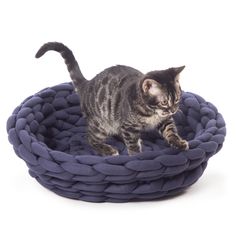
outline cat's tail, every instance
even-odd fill
[[[87,81],[83,75],[75,58],[71,50],[63,44],[62,43],[54,42],[51,42],[44,44],[38,51],[35,56],[36,58],[40,58],[42,56],[48,51],[50,51],[50,50],[59,52],[64,59],[66,64],[76,91],[80,91],[79,90],[86,81]]]

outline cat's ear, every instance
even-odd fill
[[[155,81],[155,80],[147,78],[145,78],[142,83],[142,89],[144,93],[149,93],[151,95],[158,95],[160,92],[160,87],[158,83],[158,82]]]
[[[185,66],[180,66],[182,67],[177,67],[173,68],[174,72],[175,80],[178,81],[179,81],[179,74],[184,70]]]
[[[177,67],[173,68],[174,71],[176,76],[182,72],[184,70],[185,66],[180,66],[182,67]]]

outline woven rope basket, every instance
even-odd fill
[[[220,150],[224,141],[226,130],[224,120],[217,110],[215,106],[194,93],[183,93],[182,101],[180,108],[182,112],[178,112],[174,118],[181,136],[189,141],[190,149],[186,151],[177,150],[168,146],[165,141],[154,132],[142,133],[143,152],[135,156],[128,156],[127,151],[122,141],[117,138],[110,138],[107,142],[119,149],[120,155],[116,157],[105,157],[97,156],[87,142],[86,137],[86,120],[81,116],[79,96],[75,94],[71,83],[64,83],[41,91],[23,101],[21,105],[17,107],[9,118],[7,124],[7,129],[10,142],[13,146],[15,153],[27,163],[30,175],[45,187],[62,196],[86,201],[99,202],[122,202],[142,200],[151,200],[180,193],[199,179],[206,167],[208,159]]]

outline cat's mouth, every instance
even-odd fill
[[[154,112],[156,113],[161,117],[166,118],[172,116],[176,113],[177,113],[178,109],[179,108],[165,109],[166,110],[161,109],[158,107],[153,105],[149,105],[150,108],[156,111]]]
[[[171,116],[175,113],[169,112],[161,112],[160,116],[164,118],[166,118]]]
[[[163,117],[167,117],[172,116],[176,113],[177,113],[178,109],[173,109],[175,110],[171,109],[173,110],[166,110],[164,111],[162,110],[160,115]]]

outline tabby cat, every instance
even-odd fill
[[[127,148],[129,156],[142,152],[140,134],[142,130],[156,129],[162,136],[172,147],[184,150],[188,150],[188,142],[178,135],[176,126],[172,117],[178,110],[181,97],[181,88],[179,82],[179,75],[185,66],[163,70],[154,71],[144,74],[133,68],[126,66],[119,65],[108,68],[97,75],[91,80],[86,80],[82,73],[76,60],[71,50],[61,43],[55,42],[50,42],[43,45],[36,54],[36,58],[42,57],[46,51],[53,50],[59,52],[64,59],[73,82],[74,87],[80,98],[81,109],[87,120],[88,126],[88,141],[98,154],[103,155],[119,155],[118,151],[113,147],[105,143],[106,139],[110,136],[117,135],[122,138]]]

